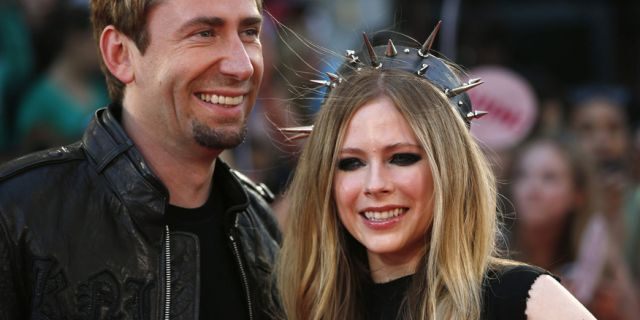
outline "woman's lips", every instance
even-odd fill
[[[408,208],[396,208],[388,210],[380,211],[374,211],[372,210],[368,211],[364,211],[361,213],[367,220],[377,222],[388,220],[392,218],[398,217],[406,212]]]
[[[367,209],[359,213],[363,219],[365,225],[373,229],[377,230],[381,230],[391,228],[401,220],[405,215],[408,212],[409,208],[403,207],[397,207],[381,210],[377,210]]]

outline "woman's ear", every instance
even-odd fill
[[[128,37],[110,25],[104,29],[100,37],[99,46],[101,55],[105,65],[111,74],[125,84],[130,83],[135,79],[131,61],[130,51],[133,44]]]

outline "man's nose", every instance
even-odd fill
[[[224,56],[221,61],[219,69],[222,75],[241,81],[247,80],[254,74],[254,67],[244,44],[238,36],[235,36],[225,43],[226,48],[221,49],[225,51]]]

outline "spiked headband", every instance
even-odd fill
[[[328,80],[310,80],[314,83],[325,86],[329,89],[335,88],[343,82],[343,78],[337,74],[345,75],[348,73],[360,70],[364,67],[371,67],[377,69],[395,69],[409,72],[426,79],[441,90],[451,101],[456,107],[462,117],[469,127],[471,121],[487,114],[483,111],[474,111],[466,91],[483,83],[480,79],[471,79],[465,83],[461,82],[458,77],[446,63],[446,62],[430,53],[440,27],[441,20],[420,48],[396,46],[390,38],[386,45],[373,46],[367,35],[363,33],[364,44],[366,49],[366,54],[358,54],[352,50],[346,50],[346,61],[339,70],[338,74],[327,72]],[[314,126],[303,126],[299,127],[279,128],[282,133],[290,134],[289,139],[292,140],[307,137],[311,132]]]

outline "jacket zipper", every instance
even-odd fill
[[[171,263],[170,265],[171,260],[170,241],[170,232],[169,227],[170,226],[166,225],[165,232],[165,248],[164,252],[165,256],[165,312],[164,319],[169,320],[170,318],[171,292]]]
[[[229,235],[230,240],[231,240],[235,255],[240,271],[243,284],[246,294],[248,306],[249,315],[249,319],[252,320],[253,318],[252,302],[249,289],[248,280],[241,258],[239,252],[238,246],[233,235]]]

